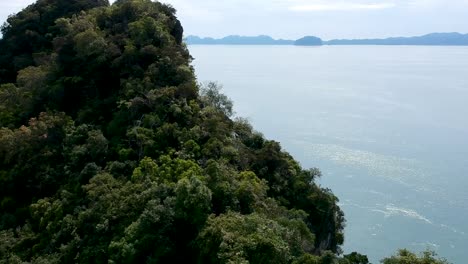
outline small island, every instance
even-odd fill
[[[321,39],[317,37],[311,36],[306,36],[295,41],[294,44],[294,45],[299,46],[319,46],[323,45],[323,43]]]

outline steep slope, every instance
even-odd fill
[[[220,93],[215,83],[199,89],[190,63],[191,58],[182,39],[182,28],[172,7],[147,0],[121,0],[110,6],[103,2],[89,0],[68,1],[71,5],[64,5],[62,0],[40,0],[10,19],[4,28],[0,46],[5,47],[0,64],[1,77],[0,98],[0,160],[0,262],[69,263],[201,262],[206,263],[250,262],[255,263],[282,263],[315,261],[335,257],[330,253],[320,258],[315,256],[327,250],[338,253],[343,242],[343,215],[333,194],[313,182],[321,174],[317,169],[304,170],[277,142],[266,140],[242,119],[231,119],[232,103]],[[33,31],[32,26],[37,20],[24,17],[49,17]],[[33,35],[37,36],[25,48],[12,49]]]

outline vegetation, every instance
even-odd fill
[[[10,18],[2,28],[0,74],[0,263],[241,263],[368,263],[367,257],[356,253],[339,257],[343,240],[344,217],[332,192],[317,185],[314,180],[321,175],[318,169],[304,169],[274,141],[267,140],[242,119],[232,119],[232,102],[219,92],[219,85],[211,84],[201,87],[196,83],[189,53],[182,39],[183,30],[171,6],[148,0],[118,0],[111,7],[106,0],[40,0]]]
[[[421,255],[419,256],[405,249],[401,249],[403,250],[399,250],[397,254],[388,258],[383,259],[381,262],[384,264],[446,264],[450,263],[447,260],[438,258],[436,253],[428,250],[421,253]]]

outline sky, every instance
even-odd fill
[[[379,38],[395,36],[412,36],[435,32],[453,32],[468,33],[468,0],[163,0],[162,2],[168,3],[175,7],[178,11],[177,15],[184,27],[186,35],[196,35],[204,37],[222,37],[228,35],[243,35],[247,36],[262,35],[269,35],[275,38],[295,39],[308,35],[318,36],[325,40],[340,38]],[[0,21],[5,21],[9,14],[16,13],[35,0],[0,0]]]

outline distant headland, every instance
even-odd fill
[[[204,38],[192,35],[185,38],[185,42],[189,45],[286,45],[309,46],[334,45],[416,45],[439,46],[468,46],[468,34],[454,33],[433,33],[422,36],[408,37],[396,37],[381,39],[336,39],[324,41],[318,37],[312,36],[306,36],[297,40],[279,39],[275,39],[267,35],[251,36],[243,36],[233,35],[224,37],[219,39],[206,37]]]

